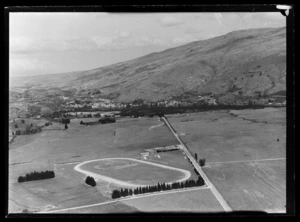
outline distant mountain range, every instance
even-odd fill
[[[154,53],[135,59],[95,69],[91,70],[57,74],[12,78],[10,83],[12,87],[19,86],[57,87],[61,89],[72,89],[78,92],[87,91],[100,90],[100,96],[114,100],[128,102],[138,98],[148,101],[170,100],[175,98],[196,97],[207,93],[216,94],[233,94],[251,96],[261,93],[269,94],[286,91],[286,32],[285,28],[273,28],[242,30],[231,32],[225,35],[205,40],[197,41],[177,47]]]

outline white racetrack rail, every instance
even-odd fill
[[[87,170],[84,170],[80,168],[83,165],[88,163],[106,160],[127,160],[134,161],[150,165],[153,165],[159,167],[164,168],[175,171],[179,171],[185,175],[180,179],[175,181],[167,182],[169,183],[178,182],[182,182],[190,178],[191,174],[190,171],[182,169],[164,165],[156,163],[139,160],[131,158],[106,158],[102,159],[98,159],[86,161],[79,164],[74,167],[74,171],[75,170],[86,175],[91,176],[97,179],[103,180],[123,186],[130,187],[135,187],[148,186],[144,184],[135,184],[115,179],[114,179],[110,177],[104,176],[97,173],[91,172]]]

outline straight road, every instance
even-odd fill
[[[103,202],[101,203],[86,205],[75,207],[68,208],[55,210],[47,211],[43,211],[37,213],[55,213],[67,211],[72,210],[82,209],[87,208],[99,206],[107,204],[119,202],[123,202],[129,200],[143,198],[160,195],[165,195],[174,193],[185,192],[203,189],[209,189],[207,186],[205,187],[201,187],[187,188],[175,190],[165,191],[156,192],[147,194],[143,194],[135,195],[127,197],[119,198],[115,200]]]
[[[228,212],[232,211],[232,210],[215,187],[203,171],[196,161],[193,156],[177,134],[173,128],[165,117],[162,117],[162,119],[166,124],[173,134],[178,141],[182,146],[184,148],[182,148],[183,150],[191,161],[196,170],[198,171],[201,176],[204,180],[206,184],[211,190],[212,192],[215,196],[218,201],[221,205],[223,207],[224,211]]]

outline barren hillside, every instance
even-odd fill
[[[151,101],[166,100],[186,94],[196,96],[204,93],[223,94],[231,93],[243,95],[254,95],[257,91],[269,94],[285,90],[286,60],[286,33],[285,28],[267,28],[236,31],[220,36],[206,40],[198,41],[160,52],[153,53],[139,58],[91,70],[64,74],[60,74],[12,79],[11,86],[23,84],[41,86],[52,86],[79,90],[84,89],[97,89],[101,91],[101,95],[117,101],[130,101],[137,98]]]

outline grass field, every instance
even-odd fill
[[[44,209],[46,206],[55,204],[57,208],[77,206],[86,202],[100,202],[107,199],[112,186],[102,181],[97,188],[92,189],[84,184],[85,175],[73,170],[74,165],[66,165],[99,158],[120,157],[140,158],[140,153],[145,151],[143,149],[178,144],[169,131],[165,126],[157,127],[153,130],[150,128],[161,123],[157,118],[141,118],[133,121],[129,118],[119,119],[119,122],[111,124],[102,124],[94,126],[85,126],[79,124],[81,120],[87,121],[87,118],[72,120],[68,130],[64,130],[64,125],[57,123],[43,129],[41,133],[23,136],[18,136],[13,143],[9,145],[9,200],[10,198],[9,212],[20,212],[26,208],[32,211]],[[47,180],[22,183],[22,184],[17,183],[17,177],[33,171],[51,170],[55,168],[56,178]]]
[[[182,115],[170,115],[168,119],[187,146],[192,153],[197,153],[199,158],[206,158],[206,165],[203,169],[206,174],[219,191],[230,207],[234,210],[259,210],[269,212],[285,212],[286,192],[286,166],[285,162],[286,152],[286,128],[285,117],[286,113],[284,108],[264,108],[266,109],[250,110],[216,111],[208,112],[194,113]]]
[[[204,172],[208,175],[212,182],[216,187],[230,206],[235,210],[259,210],[271,213],[278,213],[285,212],[286,198],[286,191],[285,160],[275,160],[273,161],[261,161],[257,162],[235,163],[211,164],[204,168]]]
[[[59,165],[54,168],[56,174],[55,178],[51,179],[21,183],[17,183],[15,177],[14,179],[10,178],[9,183],[9,197],[10,201],[9,208],[9,212],[19,212],[25,209],[32,211],[39,211],[52,206],[57,209],[80,205],[97,203],[103,201],[110,199],[107,195],[96,187],[95,188],[85,185],[84,180],[85,180],[85,176],[73,170],[72,165]],[[21,165],[16,165],[13,169],[12,175],[20,175],[24,169],[29,170],[39,169],[44,170],[49,169],[46,164],[35,162],[36,166],[31,164]]]
[[[83,209],[69,210],[61,212],[61,213],[66,214],[70,214],[68,213],[75,214],[109,214],[128,213],[140,213],[140,211],[136,208],[132,206],[130,206],[120,202],[115,202],[117,203],[112,203],[99,206],[84,208]]]
[[[212,193],[210,189],[203,189],[199,190],[174,193],[162,195],[152,196],[151,197],[135,199],[123,201],[123,203],[136,208],[140,211],[145,212],[171,212],[175,213],[186,212],[222,212],[223,209],[215,197]]]
[[[205,158],[209,162],[263,159],[285,157],[286,153],[286,138],[285,115],[285,109],[267,108],[269,109],[252,110],[226,111],[218,111],[195,113],[177,117],[176,115],[169,117],[168,119],[192,153],[197,153],[199,158]]]
[[[47,208],[60,209],[104,202],[111,199],[111,191],[119,187],[107,181],[97,180],[97,187],[91,187],[83,183],[87,175],[73,170],[77,164],[90,160],[109,158],[126,158],[141,159],[141,154],[146,149],[178,144],[169,129],[156,118],[119,118],[116,123],[90,126],[80,125],[80,121],[94,121],[95,119],[72,119],[68,130],[64,130],[64,125],[57,123],[43,129],[41,133],[17,137],[14,142],[9,145],[9,212],[22,212],[25,208],[33,212],[43,210]],[[285,112],[283,108],[277,109],[270,108],[259,110],[217,111],[175,115],[170,115],[168,119],[192,153],[197,153],[199,158],[206,158],[206,165],[203,169],[207,175],[233,210],[263,210],[269,212],[284,212],[285,198]],[[88,212],[92,213],[146,211],[194,211],[199,212],[223,210],[209,189],[130,200],[130,207],[123,204],[112,204],[72,211],[72,213]],[[94,170],[100,171],[108,176],[112,175],[128,181],[135,180],[170,179],[177,178],[181,173],[176,171],[165,174],[167,169],[154,170],[154,166],[150,167],[142,164],[134,165],[125,161],[106,165],[98,163],[90,166]],[[149,155],[146,161],[184,169],[191,172],[191,179],[197,179],[192,166],[185,157],[182,150]],[[54,170],[57,176],[53,179],[21,183],[17,183],[18,177],[34,170],[38,171],[47,170]],[[279,159],[269,161],[263,159]],[[252,160],[265,160],[255,162]]]
[[[175,150],[177,151],[164,152],[158,153],[159,157],[154,155],[149,155],[149,158],[148,156],[147,161],[161,164],[171,166],[176,167],[190,171],[191,175],[190,179],[194,179],[195,180],[199,177],[195,174],[194,169],[194,168],[190,162],[185,158],[187,156],[180,150]]]
[[[151,185],[164,182],[165,183],[176,181],[185,178],[185,174],[178,170],[174,169],[170,169],[164,168],[162,164],[156,165],[148,164],[146,161],[140,162],[142,160],[116,159],[104,159],[91,162],[85,164],[80,166],[81,169],[87,171],[103,176],[114,179],[122,181],[127,182],[134,185]],[[164,167],[169,167],[168,165]]]

